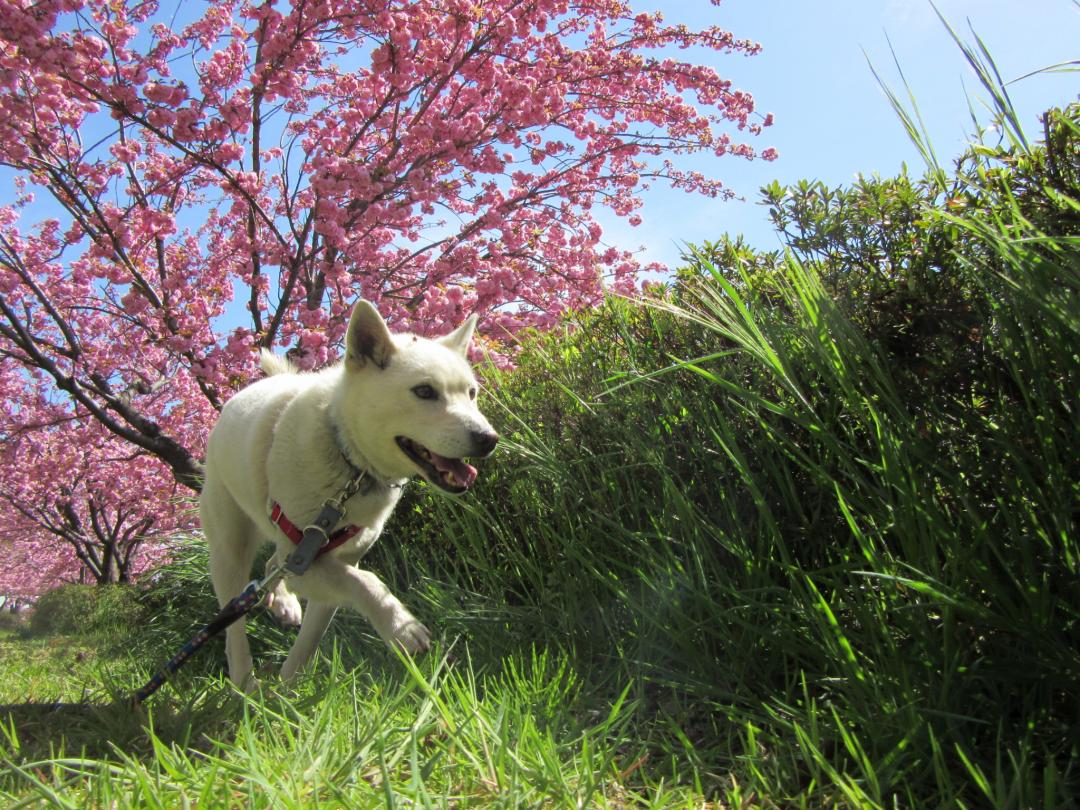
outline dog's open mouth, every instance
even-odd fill
[[[460,459],[443,457],[411,439],[399,435],[396,440],[399,447],[421,470],[428,481],[453,494],[463,493],[473,484],[477,476],[477,469]]]

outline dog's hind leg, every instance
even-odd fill
[[[337,609],[335,605],[318,602],[309,601],[304,612],[301,628],[285,662],[282,667],[281,676],[284,681],[290,680],[309,662]]]
[[[259,543],[259,535],[256,528],[221,484],[209,475],[200,496],[200,520],[208,543],[210,576],[220,606],[224,607],[230,600],[242,592],[249,580],[253,562]],[[252,660],[246,633],[246,620],[242,617],[226,629],[226,651],[230,677],[239,687],[250,690],[255,684],[252,674]]]

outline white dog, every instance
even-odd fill
[[[426,650],[430,633],[375,575],[355,565],[377,538],[401,495],[404,482],[417,473],[434,486],[456,495],[468,490],[478,472],[461,458],[488,456],[499,438],[476,405],[477,384],[465,355],[477,320],[475,315],[442,339],[430,340],[406,334],[392,335],[374,306],[362,300],[354,308],[347,331],[345,359],[340,364],[316,373],[296,373],[288,362],[264,351],[261,365],[270,376],[242,390],[226,404],[208,440],[205,483],[200,498],[200,517],[209,546],[211,580],[222,607],[246,587],[259,543],[271,539],[278,547],[271,564],[286,559],[303,528],[362,471],[367,474],[359,491],[345,502],[343,518],[330,534],[337,547],[318,557],[307,571],[275,586],[267,603],[285,623],[300,624],[299,596],[308,599],[298,637],[281,671],[288,680],[309,661],[339,605],[352,606],[365,616],[383,639],[411,653]],[[226,644],[230,676],[239,686],[253,686],[251,653],[242,619],[227,629]]]

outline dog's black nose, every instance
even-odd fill
[[[478,456],[486,456],[493,452],[498,441],[498,434],[493,431],[472,431],[471,436]]]

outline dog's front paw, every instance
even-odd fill
[[[284,626],[300,626],[302,618],[302,609],[298,598],[280,584],[267,596],[266,607]]]
[[[390,643],[396,645],[409,654],[416,654],[425,652],[431,647],[430,633],[426,627],[408,613],[395,622],[389,633],[382,635]]]

